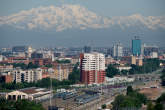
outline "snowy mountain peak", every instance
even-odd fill
[[[95,13],[90,11],[84,7],[79,5],[63,5],[59,7],[52,6],[44,7],[33,8],[29,10],[25,10],[8,16],[4,16],[0,17],[0,26],[6,25],[21,29],[27,29],[31,30],[33,29],[46,30],[50,29],[52,30],[61,31],[69,29],[85,29],[89,28],[93,29],[104,28],[109,28],[113,26],[119,26],[123,29],[127,27],[135,26],[139,26],[146,27],[149,29],[154,29],[161,28],[165,29],[165,16],[151,16],[145,17],[139,14],[136,14],[129,16],[112,17],[111,19],[109,18],[100,16]]]

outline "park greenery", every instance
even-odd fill
[[[115,65],[110,64],[110,66],[109,64],[106,70],[106,76],[108,77],[112,77],[120,73],[120,72],[116,67],[115,69]]]
[[[131,65],[130,64],[131,68],[130,70],[126,70],[118,71],[120,70],[116,68],[117,65],[116,64],[112,64],[108,65],[107,69],[106,70],[106,76],[108,77],[112,77],[116,75],[121,75],[136,74],[141,74],[150,73],[154,71],[155,71],[160,68],[160,60],[156,58],[152,59],[144,59],[143,63],[144,62],[143,66],[140,66],[132,64]]]
[[[45,110],[41,104],[39,103],[33,102],[35,101],[21,100],[13,101],[7,100],[0,98],[0,110]]]
[[[144,59],[144,61],[142,62],[144,62],[143,66],[131,65],[131,69],[129,70],[129,74],[139,74],[150,73],[154,71],[155,71],[160,68],[160,60],[156,58],[152,59]]]
[[[161,80],[162,86],[165,86],[165,69],[163,69],[161,73],[161,78],[160,76]]]
[[[145,95],[140,93],[135,90],[132,89],[132,86],[128,86],[127,89],[127,94],[125,95],[119,95],[115,98],[114,102],[112,102],[113,107],[112,110],[124,110],[122,109],[126,110],[131,109],[129,110],[133,109],[136,110],[137,108],[137,110],[142,107],[142,104],[146,104],[147,100],[146,96]]]

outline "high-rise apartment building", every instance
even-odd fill
[[[122,43],[118,43],[114,45],[113,48],[113,57],[122,57],[123,55],[123,48],[121,44]]]
[[[81,81],[86,84],[101,83],[103,83],[105,78],[105,56],[103,54],[94,52],[95,53],[88,53],[80,54],[80,61],[81,77]]]
[[[135,37],[132,41],[132,54],[135,56],[140,56],[141,54],[141,39],[140,41],[139,37],[135,36]]]

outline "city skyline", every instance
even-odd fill
[[[165,0],[0,0],[0,109],[7,110],[11,109],[16,110],[126,110],[130,109],[145,110],[165,110],[165,34]]]

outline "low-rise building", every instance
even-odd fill
[[[10,92],[9,92],[5,94],[5,98],[8,100],[16,100],[20,99],[23,100],[21,99],[33,100],[40,101],[48,99],[53,96],[52,94],[53,92],[51,90],[44,88],[30,87],[32,88],[26,88],[18,90],[17,90]]]
[[[12,76],[8,74],[4,75],[0,75],[0,83],[10,83],[14,80],[12,80]]]
[[[150,54],[151,58],[158,58],[158,53],[156,52],[151,52]]]
[[[106,84],[110,84],[113,85],[119,83],[133,82],[135,79],[133,78],[131,78],[123,76],[116,76],[112,78],[110,78],[106,77]]]
[[[139,57],[133,56],[131,58],[131,64],[138,65],[138,66],[142,66],[143,64],[143,59]]]
[[[13,69],[13,65],[2,65],[4,66],[0,66],[0,73],[9,72],[11,72]]]
[[[116,68],[120,70],[120,71],[125,70],[130,70],[132,68],[129,66],[117,66]]]

